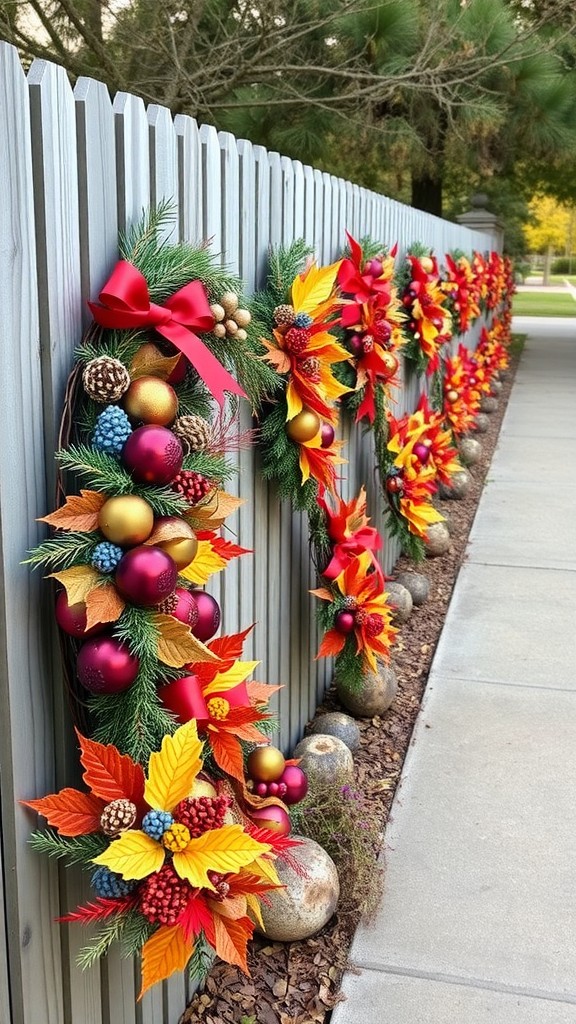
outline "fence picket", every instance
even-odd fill
[[[172,244],[178,241],[179,231],[178,151],[176,133],[170,111],[165,107],[153,104],[148,107],[147,114],[149,129],[150,189],[150,205],[155,206],[167,201],[174,209],[174,222],[164,224],[159,237]]]
[[[118,224],[119,230],[125,230],[141,217],[143,211],[148,208],[150,197],[149,132],[145,108],[141,99],[126,93],[117,93],[113,103],[116,143]]]
[[[174,122],[177,139],[178,156],[179,198],[179,235],[181,240],[196,243],[202,239],[202,181],[201,148],[198,125],[194,119],[185,115],[177,115]]]

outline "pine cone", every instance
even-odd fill
[[[109,836],[114,836],[123,831],[130,829],[136,820],[137,813],[137,809],[134,803],[127,799],[120,798],[109,803],[103,810],[100,820],[101,827],[105,834]]]
[[[294,307],[288,304],[281,304],[273,309],[273,316],[277,326],[289,326],[293,323],[295,315]]]
[[[130,386],[130,378],[128,370],[119,360],[108,356],[100,356],[87,363],[83,371],[82,380],[85,391],[93,401],[104,404],[118,401]]]
[[[299,366],[302,373],[305,376],[311,381],[317,383],[321,381],[320,370],[320,360],[316,357],[312,356],[300,361]]]
[[[198,451],[205,451],[209,449],[212,438],[212,428],[209,422],[199,415],[193,414],[177,418],[171,429],[177,435],[189,452]]]
[[[174,816],[176,820],[188,828],[191,838],[197,838],[205,832],[212,829],[219,828],[223,825],[226,813],[232,802],[230,798],[224,795],[214,797],[187,798],[181,801],[174,810]]]
[[[171,864],[165,863],[158,872],[154,873],[145,879],[140,888],[140,897],[139,904],[141,912],[148,921],[165,925],[174,925],[189,901],[193,892],[192,888],[188,882],[179,878]]]

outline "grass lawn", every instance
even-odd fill
[[[523,292],[515,294],[513,302],[513,315],[520,316],[567,317],[576,317],[576,302],[569,294],[553,293],[552,294]]]
[[[567,280],[572,284],[576,284],[576,275],[572,274],[572,275],[565,274],[567,275],[551,275],[550,280],[550,285],[559,285],[563,284]]]

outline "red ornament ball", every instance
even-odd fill
[[[431,452],[430,447],[420,441],[414,445],[414,453],[417,457],[421,463],[425,464],[429,460]]]
[[[77,674],[80,682],[91,694],[112,694],[122,692],[131,686],[137,676],[139,668],[139,658],[132,654],[125,643],[111,636],[106,636],[88,640],[80,649],[77,660]]]
[[[281,807],[277,805],[271,805],[271,806],[252,811],[250,816],[257,826],[284,835],[288,835],[291,828],[291,823],[288,813]]]
[[[104,623],[97,623],[88,629],[86,627],[86,607],[83,601],[72,605],[68,603],[66,591],[61,591],[57,597],[55,605],[55,617],[60,628],[69,635],[77,637],[86,637],[98,634],[106,628]]]
[[[217,602],[211,595],[204,591],[199,590],[189,592],[195,604],[198,615],[197,621],[192,627],[192,632],[195,637],[203,642],[209,641],[216,633],[220,627],[221,613],[220,608]]]
[[[166,599],[175,589],[178,574],[176,564],[168,554],[158,547],[142,545],[131,549],[124,555],[118,564],[115,577],[116,586],[121,595],[133,604],[146,607],[156,606]]]
[[[135,429],[127,440],[122,452],[122,461],[137,483],[160,486],[169,484],[181,470],[183,459],[183,450],[181,442],[175,434],[165,427],[154,424],[149,424]]]
[[[287,765],[279,780],[280,790],[285,785],[285,791],[282,799],[288,806],[299,802],[305,797],[308,790],[308,780],[306,775],[302,769],[295,765]]]
[[[329,422],[323,422],[321,428],[321,447],[324,449],[330,448],[334,440],[335,434],[334,428]]]
[[[334,622],[335,627],[341,634],[350,634],[354,629],[355,621],[353,612],[342,610],[336,614]]]
[[[190,591],[182,587],[177,587],[174,593],[174,597],[176,601],[174,608],[170,612],[171,615],[192,628],[197,624],[199,616],[198,609],[196,602]]]
[[[348,339],[348,345],[352,354],[356,357],[360,357],[363,353],[363,349],[362,336],[354,332]]]
[[[374,257],[368,264],[368,271],[372,276],[377,278],[381,276],[383,272],[383,266],[382,261]]]

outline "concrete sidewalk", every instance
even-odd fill
[[[362,972],[346,975],[343,988],[347,998],[333,1013],[331,1024],[576,1024],[576,320],[529,318],[515,321],[514,328],[529,335],[472,533],[467,558],[456,585],[386,835],[386,877],[384,901],[376,923],[357,932],[350,958]]]

